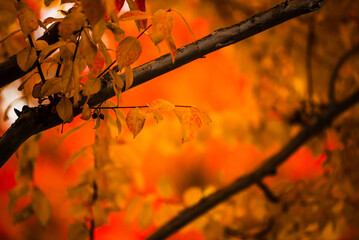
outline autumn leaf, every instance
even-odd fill
[[[40,97],[49,96],[58,93],[62,91],[64,87],[63,86],[63,79],[60,77],[53,77],[55,78],[48,79],[43,85],[41,89],[41,92]]]
[[[72,121],[73,117],[73,106],[71,102],[68,98],[64,97],[62,97],[62,98],[58,104],[57,103],[56,110],[59,116],[63,121],[64,123],[68,123]]]
[[[124,82],[122,78],[113,70],[112,69],[108,71],[111,77],[112,81],[113,88],[117,98],[117,104],[119,104],[120,98],[121,93],[124,86]]]
[[[96,58],[97,52],[97,46],[91,40],[89,34],[88,29],[84,29],[81,34],[81,39],[79,43],[79,46],[81,54],[85,59],[87,63],[87,64],[91,69],[94,59]]]
[[[153,216],[153,212],[151,204],[149,201],[146,201],[142,206],[142,208],[138,216],[138,222],[139,226],[143,229],[147,228],[151,223]]]
[[[165,177],[164,177],[160,179],[157,184],[157,188],[161,197],[168,198],[172,196],[174,194],[173,185],[169,179]]]
[[[198,135],[199,131],[203,124],[203,123],[208,124],[211,122],[210,118],[205,114],[195,107],[191,107],[188,109],[186,109],[185,113],[180,115],[180,119],[182,127],[183,136],[182,137],[182,143],[187,142],[191,140]]]
[[[14,213],[14,218],[13,223],[15,224],[26,220],[30,218],[34,213],[31,203],[20,210]]]
[[[86,21],[86,17],[80,10],[76,9],[75,9],[65,17],[59,25],[58,29],[59,31],[59,35],[65,40],[70,39],[73,35],[74,32],[78,31],[82,28]]]
[[[82,8],[85,14],[91,25],[91,26],[95,26],[97,22],[99,22],[104,16],[106,11],[104,5],[103,5],[101,0],[81,0]]]
[[[145,0],[135,0],[135,5],[136,9],[142,11],[142,12],[146,12]],[[147,27],[147,19],[143,19],[145,20],[140,20],[138,21],[141,28],[144,29]]]
[[[126,123],[128,128],[132,133],[134,137],[134,139],[137,135],[142,129],[144,125],[146,118],[146,114],[141,111],[141,109],[136,107],[136,108],[130,110],[127,115],[126,118]]]
[[[101,80],[98,78],[88,78],[85,83],[82,93],[85,96],[89,96],[95,94],[99,92],[101,88]]]
[[[98,50],[95,58],[92,63],[92,67],[90,69],[89,73],[89,77],[94,78],[95,78],[100,74],[103,67],[105,63],[105,60],[103,54],[99,51]]]
[[[44,3],[46,7],[50,7],[48,6],[54,1],[56,0],[44,0]]]
[[[169,35],[166,39],[166,41],[167,45],[170,50],[171,55],[172,59],[173,64],[175,61],[176,56],[177,58],[177,51],[175,43],[171,35]]]
[[[92,209],[93,215],[95,222],[95,227],[97,228],[102,226],[108,223],[108,214],[103,207],[102,208],[99,202],[97,202],[93,205]]]
[[[51,215],[51,208],[50,204],[48,200],[42,191],[38,188],[34,188],[33,193],[32,201],[31,202],[32,208],[34,211],[36,217],[42,226],[46,226],[50,219]]]
[[[91,117],[91,110],[88,104],[87,103],[83,105],[82,113],[81,118],[84,120],[89,120]]]
[[[12,189],[8,192],[9,199],[8,208],[9,211],[15,210],[14,209],[19,198],[26,196],[30,191],[29,181],[25,181],[20,183],[14,188]]]
[[[23,0],[19,0],[21,1],[14,1],[17,12],[17,16],[19,20],[20,26],[24,36],[26,36],[35,30],[39,27],[37,15],[35,11]]]
[[[35,61],[36,61],[37,57],[36,49],[33,47],[27,47],[19,52],[16,56],[17,63],[21,70],[25,72],[34,65]]]
[[[126,86],[126,90],[128,89],[132,86],[133,82],[133,73],[132,69],[128,66],[126,66],[125,69],[125,76]]]
[[[145,12],[136,10],[132,10],[134,11],[128,11],[122,14],[119,18],[120,21],[140,20],[151,18],[151,15]]]
[[[129,66],[135,62],[139,57],[141,53],[142,49],[141,43],[135,37],[129,36],[124,39],[124,40],[120,42],[116,50],[116,58],[118,65],[119,71],[121,71],[123,67]]]
[[[186,206],[192,206],[198,202],[200,201],[200,200],[203,196],[201,189],[198,187],[191,187],[187,189],[186,190],[183,195],[183,200]]]
[[[114,38],[117,42],[121,42],[125,37],[125,32],[120,27],[115,24],[108,22],[106,22],[106,27],[113,33],[114,37]]]
[[[161,9],[158,9],[154,14],[152,20],[152,39],[155,45],[159,44],[161,42],[170,36],[172,31],[174,22],[173,17],[170,13],[165,11]]]
[[[89,235],[89,231],[85,224],[80,222],[74,222],[76,223],[72,223],[68,228],[67,232],[67,236],[69,240],[84,240],[88,239]]]
[[[125,0],[115,0],[116,13],[117,12],[118,14],[121,10],[124,4]]]
[[[117,130],[118,130],[117,132],[118,136],[119,136],[122,130],[122,126],[121,122],[120,118],[121,120],[121,114],[119,110],[118,109],[114,109],[115,113],[116,121]]]
[[[157,100],[153,100],[150,104],[147,105],[149,106],[148,111],[149,113],[154,112],[166,111],[170,111],[174,109],[176,107],[173,104],[166,100],[160,99],[155,99]]]

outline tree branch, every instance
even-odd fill
[[[331,123],[335,118],[355,104],[359,102],[359,90],[343,101],[330,108],[329,107],[327,112],[321,116],[318,116],[316,122],[313,124],[309,125],[303,129],[275,155],[263,162],[256,170],[249,174],[239,178],[229,185],[208,196],[195,205],[182,211],[173,219],[160,228],[155,233],[148,237],[148,240],[156,240],[165,239],[190,222],[222,202],[226,200],[235,194],[246,189],[251,186],[257,184],[262,181],[263,178],[270,175],[292,154],[301,146],[312,137],[316,135],[331,124]]]
[[[219,29],[194,43],[190,44],[178,49],[178,55],[174,64],[169,53],[161,57],[136,68],[133,71],[134,80],[132,88],[199,58],[203,57],[207,54],[247,38],[286,21],[299,16],[316,10],[320,8],[324,0],[294,0],[290,1],[286,1],[265,12],[257,14],[250,18],[240,23],[227,28]],[[33,135],[58,125],[62,123],[56,112],[53,112],[52,104],[33,108],[24,108],[18,118],[0,139],[0,167],[2,167],[23,142]],[[94,106],[114,96],[115,94],[111,83],[109,74],[105,74],[102,78],[104,83],[100,92],[89,99],[88,104]],[[22,72],[15,75],[18,77],[25,74],[18,67],[16,63],[16,56],[13,56],[13,68],[17,69],[9,70],[11,75],[14,72]],[[80,101],[79,107],[74,108],[74,116],[81,114],[81,106],[85,103],[86,97]],[[0,79],[8,78],[4,72],[4,66],[0,65]],[[124,74],[120,75],[124,80]],[[6,82],[12,82],[7,79]]]
[[[1,88],[14,81],[20,78],[26,74],[31,71],[36,67],[36,63],[29,69],[25,72],[21,70],[17,63],[16,56],[17,55],[14,55],[4,62],[0,63],[0,88]],[[60,23],[55,23],[50,27],[48,32],[44,32],[46,33],[41,37],[36,40],[42,40],[46,41],[49,45],[56,43],[58,40],[58,24]],[[39,55],[40,51],[38,51]]]

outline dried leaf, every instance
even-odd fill
[[[35,11],[23,0],[19,0],[21,1],[14,1],[17,12],[17,16],[19,20],[20,26],[24,36],[28,35],[39,27],[37,15]]]
[[[91,117],[91,110],[88,104],[87,103],[83,105],[82,113],[81,118],[81,119],[85,120],[89,120]]]
[[[114,37],[114,38],[117,42],[121,42],[125,37],[125,33],[124,30],[123,30],[118,26],[112,23],[108,22],[106,22],[106,27],[113,33]]]
[[[203,122],[207,124],[209,124],[211,120],[210,119],[209,117],[202,112],[197,108],[193,107],[191,107],[184,113],[186,114],[182,114],[180,121],[181,121],[183,135],[182,139],[182,143],[187,142],[191,140],[198,135],[199,131],[203,124]]]
[[[79,46],[81,54],[85,59],[87,63],[87,64],[91,69],[94,59],[96,58],[97,52],[97,46],[91,40],[89,34],[88,29],[84,29],[81,35],[81,39],[79,43]]]
[[[39,56],[39,61],[42,62],[50,53],[51,52],[60,47],[65,46],[67,42],[63,41],[64,40],[59,40],[59,41],[51,45],[49,45],[42,50]]]
[[[55,78],[48,79],[43,85],[41,89],[41,92],[40,97],[43,98],[43,97],[52,95],[58,93],[62,91],[64,87],[63,84],[63,79],[60,77],[53,77]]]
[[[93,33],[92,35],[94,42],[97,43],[101,41],[102,36],[104,33],[106,29],[106,24],[104,19],[101,19],[94,27],[93,25],[92,32]]]
[[[98,78],[96,77],[100,74],[105,63],[105,60],[103,54],[99,51],[98,51],[95,58],[92,63],[92,67],[90,69],[89,73],[89,77],[94,78]]]
[[[44,194],[40,189],[35,187],[33,191],[33,195],[31,203],[32,207],[32,208],[34,211],[35,215],[42,226],[46,226],[50,219],[51,215],[51,208],[50,204],[48,200]]]
[[[118,65],[119,71],[121,71],[123,67],[129,66],[135,62],[139,57],[141,53],[142,49],[141,42],[140,44],[139,40],[134,37],[128,36],[130,37],[127,37],[122,41],[119,44],[116,51],[116,58]]]
[[[174,22],[173,17],[170,13],[165,11],[161,9],[158,9],[154,14],[152,20],[152,39],[155,45],[159,44],[161,42],[170,36],[172,31]]]
[[[141,209],[142,204],[142,200],[140,196],[136,195],[129,200],[125,208],[125,219],[126,223],[131,223],[138,215]]]
[[[136,108],[130,110],[127,115],[126,117],[126,121],[128,129],[131,131],[135,138],[137,135],[142,129],[144,125],[146,118],[146,114],[141,111],[141,109],[136,107]]]
[[[36,49],[33,47],[28,47],[22,50],[16,55],[17,63],[21,70],[25,72],[34,65],[35,61],[36,61],[37,57]]]
[[[67,232],[67,236],[69,240],[85,240],[89,238],[89,230],[84,223],[78,222],[76,222],[69,225]]]
[[[104,5],[103,5],[101,0],[81,0],[82,8],[85,14],[91,25],[91,26],[95,26],[104,16],[106,11]]]
[[[59,116],[63,121],[64,123],[68,123],[72,121],[73,119],[73,106],[71,102],[68,98],[64,97],[62,97],[62,98],[58,104],[57,103],[56,110]]]
[[[125,69],[125,76],[126,86],[126,90],[128,89],[132,86],[133,82],[133,73],[132,69],[128,66],[126,66]]]
[[[132,10],[134,11],[128,11],[124,13],[119,17],[119,21],[124,21],[137,20],[141,20],[151,18],[151,15],[145,12],[136,10]]]
[[[64,39],[71,39],[72,36],[75,31],[79,31],[84,25],[86,21],[86,17],[82,12],[77,9],[75,9],[65,17],[61,23],[60,23],[58,28],[59,32],[59,35]]]
[[[82,93],[85,96],[89,96],[95,94],[99,92],[101,88],[101,80],[98,78],[88,78],[85,83]]]

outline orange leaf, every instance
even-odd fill
[[[175,59],[177,55],[177,51],[175,43],[171,35],[171,33],[166,39],[167,46],[169,47],[172,58],[172,61],[174,64],[175,60]]]
[[[97,47],[91,40],[87,29],[84,29],[81,35],[81,40],[79,44],[81,54],[85,59],[89,67],[92,67],[92,65],[97,53]]]
[[[37,58],[36,49],[33,47],[27,47],[19,52],[16,56],[17,60],[17,63],[21,70],[25,72],[34,65],[35,62]]]
[[[132,69],[128,66],[126,67],[125,68],[125,76],[126,86],[126,90],[130,88],[133,83],[133,73]]]
[[[116,51],[116,58],[118,65],[119,71],[121,71],[123,67],[129,66],[135,62],[139,57],[141,53],[142,49],[141,43],[134,37],[130,36],[128,37],[127,37],[122,41],[119,44]]]
[[[121,10],[124,4],[125,0],[115,0],[116,11],[118,14]]]
[[[131,131],[135,138],[137,135],[142,129],[144,125],[146,118],[146,114],[141,111],[139,107],[138,109],[137,107],[135,108],[130,110],[127,115],[126,118],[126,123],[129,130]]]
[[[189,107],[184,115],[183,113],[180,120],[181,122],[183,135],[182,139],[182,143],[187,142],[191,140],[197,136],[201,127],[202,127],[204,121],[207,124],[209,124],[210,120],[208,116],[201,112],[198,108],[193,107]]]
[[[92,67],[89,72],[89,77],[91,77],[95,78],[100,74],[105,62],[105,60],[102,53],[98,51],[95,58],[92,63]]]
[[[151,18],[151,17],[148,13],[136,10],[132,10],[134,11],[128,11],[122,14],[119,18],[120,21],[139,20],[141,20]]]
[[[59,34],[64,40],[71,38],[72,34],[76,31],[79,31],[84,24],[85,24],[86,18],[84,14],[77,9],[74,9],[70,14],[66,15],[66,16],[60,24],[58,28],[59,30]]]
[[[170,13],[165,11],[161,9],[159,9],[159,10],[155,12],[153,16],[152,27],[153,32],[152,33],[152,39],[155,45],[156,45],[161,42],[169,36],[170,36],[171,32],[172,31],[174,22],[173,17]]]
[[[104,5],[103,5],[101,0],[81,0],[83,10],[85,14],[91,25],[92,26],[93,26],[100,20],[104,17],[106,11]]]
[[[98,78],[91,78],[91,77],[86,80],[82,93],[85,96],[89,96],[95,94],[99,92],[101,88],[101,80]]]
[[[174,109],[176,107],[173,104],[166,100],[160,99],[155,99],[157,100],[153,100],[149,105],[149,109],[148,110],[149,114],[151,112],[166,111],[170,111]]]
[[[144,12],[146,11],[145,0],[135,0],[135,5],[136,9]],[[140,25],[141,28],[144,29],[147,27],[147,19],[143,19],[145,20],[140,20],[138,21]]]
[[[17,12],[17,16],[19,20],[20,26],[23,33],[26,36],[35,30],[39,27],[37,15],[35,11],[25,2],[22,0],[18,1],[14,1]]]

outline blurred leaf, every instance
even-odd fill
[[[92,114],[91,110],[88,104],[86,102],[82,107],[81,119],[85,120],[89,120],[91,118],[91,114]]]
[[[166,100],[160,99],[155,99],[157,100],[153,100],[149,105],[148,103],[149,108],[148,109],[148,113],[155,112],[167,111],[171,111],[175,109],[175,106],[173,104]]]
[[[91,68],[96,57],[97,53],[97,48],[96,44],[93,43],[90,38],[88,29],[84,29],[81,34],[81,39],[79,43],[79,47],[82,55],[85,59],[89,68]]]
[[[118,137],[121,133],[122,129],[121,118],[121,114],[119,110],[118,109],[114,109],[115,113],[116,120],[116,124],[118,131]]]
[[[84,223],[78,222],[76,222],[69,225],[67,232],[67,236],[69,240],[85,240],[89,238],[89,230]]]
[[[91,26],[95,26],[104,16],[106,11],[105,12],[105,8],[101,0],[81,0],[82,8],[85,14],[91,25]]]
[[[25,37],[29,36],[28,35],[39,27],[37,15],[35,11],[23,0],[18,0],[20,1],[14,1],[15,6],[17,11],[17,17],[18,17],[21,29]]]
[[[164,177],[163,177],[158,181],[157,186],[158,190],[161,197],[167,198],[171,197],[174,193],[173,185],[171,181],[168,178]]]
[[[29,181],[24,181],[16,185],[16,187],[12,189],[8,192],[9,198],[8,210],[11,211],[13,211],[19,198],[26,196],[30,191]]]
[[[150,203],[151,202],[145,201],[143,205],[142,204],[142,209],[138,216],[138,223],[140,227],[140,228],[144,229],[148,227],[150,224],[152,220],[153,216],[153,212],[152,207]]]
[[[50,204],[48,200],[44,194],[40,189],[35,187],[33,191],[33,196],[31,201],[31,205],[36,217],[42,226],[46,226],[50,219],[51,215],[51,208]]]
[[[34,65],[35,62],[37,58],[36,49],[33,47],[28,47],[22,50],[16,55],[17,63],[21,70],[25,72]]]
[[[177,49],[174,41],[171,35],[169,35],[166,39],[166,41],[167,45],[170,50],[171,55],[172,59],[173,64],[175,61],[176,56],[177,58]]]
[[[129,110],[129,111],[126,117],[126,123],[128,128],[132,133],[134,137],[134,139],[137,135],[142,129],[144,125],[146,118],[146,114],[141,111],[141,109],[136,107],[136,108]]]
[[[14,219],[13,223],[15,224],[26,220],[30,218],[34,213],[31,203],[20,210],[14,213]]]
[[[186,189],[183,195],[183,200],[186,206],[191,206],[197,203],[201,200],[203,196],[202,191],[199,187],[191,187],[187,189]]]

